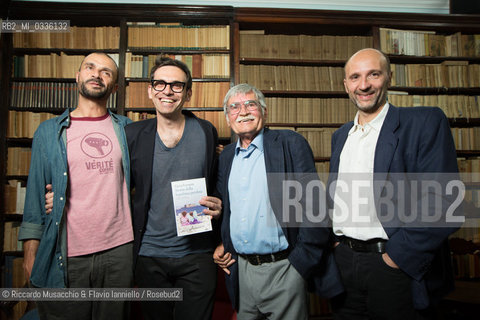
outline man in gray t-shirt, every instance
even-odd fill
[[[133,123],[125,128],[130,155],[132,185],[135,189],[133,203],[135,282],[139,287],[176,288],[183,288],[183,300],[178,302],[164,301],[142,301],[143,319],[156,319],[160,316],[164,319],[211,319],[216,285],[216,266],[213,262],[212,253],[219,239],[216,219],[212,219],[213,231],[179,237],[176,230],[171,182],[204,177],[207,184],[207,191],[209,195],[215,194],[217,167],[216,147],[218,138],[216,130],[210,122],[197,118],[190,112],[183,110],[184,103],[189,100],[192,94],[192,78],[187,66],[180,61],[159,57],[151,72],[151,84],[148,89],[148,94],[155,106],[157,118]],[[220,215],[221,200],[212,196],[207,196],[199,202],[209,208],[203,212],[215,218]]]

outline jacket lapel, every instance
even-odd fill
[[[338,173],[340,156],[341,153],[344,145],[348,136],[348,133],[353,126],[353,122],[350,122],[340,129],[339,129],[335,143],[333,147],[331,156],[330,161],[330,168],[331,166],[330,172],[334,173]]]
[[[153,161],[155,145],[156,133],[156,118],[149,120],[145,120],[150,122],[145,128],[139,135],[138,149],[140,150],[140,157],[141,165],[144,169],[145,177],[144,175],[145,192],[143,193],[144,201],[147,205],[144,207],[148,208],[150,200],[152,189],[152,179],[151,179],[153,172]]]
[[[267,128],[265,128],[263,137],[264,141],[263,140],[264,150],[264,156],[266,171],[267,173],[276,172],[284,172],[279,169],[282,169],[284,161],[283,158],[283,150],[282,146],[278,141],[277,136],[278,138],[278,133]]]
[[[385,173],[389,172],[390,166],[398,144],[398,138],[395,133],[399,125],[399,109],[390,104],[389,109],[380,132],[375,151],[374,168],[374,173]]]

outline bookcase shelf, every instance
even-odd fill
[[[229,78],[193,78],[192,81],[195,82],[229,82],[232,80]],[[150,78],[141,78],[129,77],[124,79],[127,82],[145,82],[149,83],[150,82]]]
[[[22,146],[31,147],[33,139],[31,138],[11,138],[7,137],[6,141],[8,146]]]
[[[291,90],[293,91],[281,90],[262,90],[262,93],[267,97],[281,97],[304,98],[348,98],[347,92],[342,91],[325,91],[321,92],[317,91],[297,91]]]
[[[394,86],[389,88],[389,90],[406,92],[410,94],[419,95],[434,95],[438,94],[445,95],[480,95],[480,87],[471,88],[459,87],[455,88],[439,87],[402,87]]]
[[[252,58],[240,58],[239,63],[246,65],[257,65],[261,64],[266,65],[287,65],[310,66],[333,66],[344,67],[346,60],[311,60],[289,59],[272,59],[264,58],[266,59]]]
[[[16,55],[23,55],[27,54],[30,55],[45,55],[54,53],[55,54],[60,54],[62,53],[70,55],[85,55],[90,53],[93,51],[97,51],[106,53],[110,54],[113,53],[117,53],[121,52],[117,49],[97,49],[93,48],[89,49],[81,49],[59,48],[53,48],[49,49],[45,48],[13,48],[13,53]]]
[[[183,55],[204,54],[230,54],[232,50],[226,49],[208,49],[203,48],[193,49],[189,49],[173,48],[168,47],[164,48],[128,48],[126,51],[136,55],[163,54],[174,54]]]
[[[186,107],[183,109],[191,111],[222,111],[223,113],[223,108],[219,107]],[[143,112],[155,114],[155,112],[156,112],[154,108],[125,108],[125,112],[126,111]]]
[[[457,150],[457,156],[460,157],[479,157],[480,155],[480,150]]]
[[[391,63],[410,63],[414,64],[416,63],[420,64],[421,63],[436,64],[441,63],[445,61],[466,61],[477,64],[480,63],[480,57],[464,57],[442,56],[420,56],[400,55],[388,54]]]
[[[449,120],[451,128],[452,127],[465,127],[480,126],[480,118],[450,118]]]
[[[23,214],[11,213],[5,213],[4,215],[4,219],[7,221],[21,221],[23,218]]]
[[[28,179],[28,175],[7,175],[5,176],[6,180],[19,180],[26,181]]]
[[[75,83],[77,79],[73,78],[59,78],[39,77],[12,77],[12,81],[25,82],[58,82],[71,83]]]
[[[320,127],[337,128],[341,127],[344,123],[267,123],[266,125],[270,127],[282,127],[303,128],[316,128]]]
[[[229,76],[225,78],[194,78],[194,85],[206,85],[210,83],[218,83],[226,87],[240,82],[242,69],[258,66],[277,67],[293,66],[300,68],[332,68],[338,75],[327,79],[327,83],[336,83],[337,87],[321,87],[314,90],[301,90],[304,86],[294,90],[280,90],[273,86],[260,88],[272,105],[268,105],[270,117],[280,101],[305,99],[318,108],[325,100],[334,99],[348,101],[348,96],[343,89],[341,73],[346,60],[356,48],[349,46],[334,48],[347,50],[338,53],[318,51],[318,55],[300,58],[295,50],[286,58],[275,58],[265,55],[255,58],[243,54],[241,37],[245,34],[253,34],[262,29],[265,36],[274,36],[351,37],[366,37],[372,47],[380,48],[379,28],[396,28],[406,30],[431,30],[444,35],[460,32],[467,34],[480,34],[480,15],[446,15],[345,11],[257,8],[235,8],[228,6],[193,6],[79,3],[58,3],[11,1],[7,11],[10,19],[69,19],[72,26],[85,27],[113,26],[120,28],[118,48],[109,49],[27,48],[13,48],[12,34],[2,34],[0,52],[0,122],[2,130],[0,134],[0,177],[3,184],[8,180],[26,181],[26,175],[6,175],[6,156],[9,146],[31,146],[31,138],[7,138],[5,131],[9,111],[25,112],[46,112],[58,115],[65,110],[64,105],[57,108],[23,108],[12,106],[10,94],[12,82],[43,82],[74,83],[73,74],[67,78],[12,77],[13,56],[62,54],[71,55],[85,55],[93,51],[100,51],[117,55],[120,69],[116,108],[110,109],[122,115],[129,113],[146,113],[152,117],[156,110],[146,103],[133,108],[127,104],[129,86],[148,85],[149,78],[125,76],[126,54],[147,56],[160,53],[174,55],[203,55],[214,54],[229,56]],[[229,26],[229,49],[217,49],[186,47],[168,47],[154,48],[128,46],[128,22],[145,22],[181,23],[187,26],[202,25],[220,25]],[[321,118],[313,123],[308,123],[300,117],[301,110],[276,109],[276,115],[287,115],[288,119],[275,118],[267,125],[273,127],[291,127],[305,135],[322,132],[324,140],[320,145],[329,145],[331,133],[344,123]],[[391,91],[402,91],[412,95],[426,96],[433,95],[454,97],[458,95],[480,96],[480,87],[466,88],[394,86]],[[412,56],[389,54],[392,64],[440,64],[446,61],[457,63],[480,64],[480,57]],[[194,106],[186,108],[215,123],[219,131],[223,143],[229,142],[231,134],[226,124],[220,97],[217,103],[202,107]],[[460,118],[452,116],[449,120],[452,127],[463,128],[480,127],[480,118]],[[314,157],[322,172],[328,172],[328,150],[323,150]],[[479,158],[480,150],[458,150],[458,156],[468,158]],[[345,121],[353,120],[354,107],[350,105],[353,113],[345,115]],[[0,201],[0,213],[4,212],[5,204],[3,197]],[[140,88],[141,95],[146,99],[146,88]],[[246,46],[258,46],[259,42],[249,42]],[[324,319],[323,315],[313,315],[314,319]],[[0,227],[0,243],[4,230]],[[334,103],[334,112],[340,108]],[[0,186],[0,191],[3,195],[4,186]],[[0,214],[3,222],[7,216]]]
[[[22,257],[23,255],[23,251],[7,251],[3,252],[3,255],[6,256],[13,256]]]

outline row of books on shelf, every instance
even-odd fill
[[[21,222],[19,221],[6,221],[4,224],[4,240],[3,251],[22,251],[23,249],[23,243],[22,241],[18,241],[18,235],[20,227]]]
[[[356,109],[351,103],[349,99],[343,98],[330,98],[326,99],[316,98],[292,98],[270,97],[265,98],[268,112],[267,117],[268,122],[273,123],[328,124],[342,124],[352,120],[356,113]]]
[[[23,266],[23,257],[20,257],[12,255],[6,255],[5,258],[4,270],[3,287],[8,288],[22,288],[26,283]]]
[[[56,116],[55,114],[43,112],[20,112],[9,110],[9,117],[7,127],[7,132],[6,134],[7,138],[32,138],[36,130],[40,124],[44,121],[52,118]]]
[[[230,25],[190,25],[186,26],[179,23],[171,24],[146,24],[142,25],[128,25],[128,48],[150,48],[154,49],[163,48],[205,49],[224,49],[226,50],[230,48]]]
[[[73,108],[77,106],[78,100],[78,84],[75,82],[54,82],[32,81],[25,82],[23,81],[13,81],[11,87],[11,106],[19,108]],[[110,97],[107,103],[107,108],[116,108],[117,102],[117,92],[115,92]]]
[[[434,31],[408,30],[403,30],[387,28],[379,28],[380,40],[380,47],[382,51],[388,54],[393,54],[419,56],[440,56],[463,57],[480,57],[480,34],[463,34],[459,32],[447,35],[438,34]]]
[[[477,252],[477,254],[461,254],[463,255],[456,254],[452,255],[452,261],[454,272],[455,277],[458,279],[476,279],[480,278],[480,256]]]
[[[478,188],[466,188],[465,192],[464,201],[466,202],[465,211],[464,211],[466,215],[470,215],[472,214],[476,215],[477,218],[478,216],[478,212],[480,212],[480,188],[476,187]],[[479,225],[475,228],[474,233],[478,234],[478,237],[480,237],[480,225]],[[480,239],[476,238],[474,238],[475,242],[480,242]],[[477,186],[479,182],[477,178]],[[479,175],[478,171],[476,174]]]
[[[119,49],[120,27],[105,26],[103,27],[81,27],[71,26],[68,32],[43,32],[27,33],[29,32],[14,33],[13,38],[13,48],[50,48],[73,49]]]
[[[193,82],[192,87],[192,95],[189,101],[185,103],[184,107],[223,107],[223,99],[230,87],[230,82]],[[125,108],[153,108],[153,104],[148,95],[148,89],[149,83],[145,82],[130,82],[126,89],[126,99]]]
[[[464,158],[466,157],[458,157],[457,160],[459,171],[461,173],[461,177],[462,181],[467,182],[480,182],[480,157]]]
[[[273,123],[326,124],[342,124],[353,120],[356,113],[356,109],[348,98],[298,98],[266,97],[265,100],[267,104],[268,114],[268,122]],[[452,95],[410,95],[397,92],[390,92],[388,99],[391,104],[400,107],[431,106],[436,106],[441,108],[448,118],[454,119],[459,118],[476,119],[480,118],[480,96]]]
[[[466,61],[445,61],[439,64],[391,64],[392,74],[392,86],[409,87],[432,87],[461,88],[465,87],[472,88],[476,88],[480,87],[480,78],[478,77],[480,70],[480,64],[470,64]]]
[[[478,210],[477,212],[477,216],[473,217],[467,217],[464,223],[461,228],[454,232],[449,238],[457,238],[462,239],[462,241],[472,242],[474,244],[480,244],[480,219],[478,216]],[[472,202],[468,199],[464,199],[468,202]],[[479,190],[476,190],[478,195]]]
[[[83,55],[69,55],[63,52],[59,53],[61,54],[53,53],[42,55],[17,55],[13,57],[13,76],[19,78],[25,77],[26,78],[74,78],[85,56]],[[111,53],[109,55],[118,65],[119,59],[119,54]]]
[[[27,287],[27,282],[25,278],[24,272],[23,265],[24,258],[14,255],[5,255],[4,267],[3,274],[3,282],[2,287],[7,288],[22,288]],[[21,319],[25,312],[27,307],[28,301],[17,301],[13,306],[11,312],[8,316],[8,319]]]
[[[230,56],[226,54],[203,54],[183,55],[163,54],[163,56],[178,60],[183,62],[188,66],[193,78],[230,78]],[[151,69],[154,66],[157,55],[136,55],[128,52],[126,53],[125,72],[125,76],[135,78],[149,78]]]
[[[294,66],[286,66],[282,65],[278,66],[266,65],[240,65],[240,83],[249,83],[262,90],[322,91],[344,91],[343,81],[344,77],[344,71],[342,67],[316,67]]]
[[[126,116],[132,120],[133,121],[140,121],[149,119],[157,117],[155,113],[145,112],[141,112],[127,111]]]
[[[29,170],[30,166],[31,152],[31,148],[25,147],[8,147],[7,156],[7,169],[6,171],[7,175],[17,176],[28,175]]]
[[[389,92],[388,101],[392,104],[399,107],[431,106],[436,106],[442,109],[446,116],[453,119],[458,118],[476,119],[480,118],[480,96],[452,95],[409,95],[405,92]]]
[[[305,35],[265,35],[263,30],[244,30],[240,32],[240,58],[278,59],[311,60],[346,60],[354,53],[360,49],[373,46],[373,41],[371,36],[346,36],[324,35],[319,36]]]
[[[22,182],[17,180],[8,180],[8,182],[5,186],[5,213],[10,214],[23,214],[25,197],[26,192],[26,188]]]
[[[226,121],[225,115],[223,112],[213,111],[194,111],[193,113],[198,117],[207,120],[213,124],[217,130],[218,136],[221,138],[230,138],[232,134],[231,130]]]
[[[300,134],[305,137],[305,138],[309,143],[315,157],[330,157],[331,153],[331,138],[333,134],[337,128],[298,128],[294,131],[296,131]]]
[[[331,151],[331,137],[337,128],[305,128],[299,127],[295,129],[287,126],[287,129],[293,129],[305,137],[309,143],[315,157],[330,157]],[[457,150],[480,150],[480,127],[474,127],[470,128],[451,128],[455,144]],[[477,172],[475,170],[478,164],[475,160],[471,162],[473,172]]]
[[[451,129],[452,133],[455,144],[456,150],[480,150],[480,127],[460,128],[455,127]]]

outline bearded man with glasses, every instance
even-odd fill
[[[168,58],[158,57],[151,71],[151,81],[147,92],[156,109],[156,118],[133,123],[125,128],[131,161],[131,185],[135,190],[133,198],[134,252],[135,281],[138,286],[144,288],[183,288],[183,300],[175,302],[169,301],[142,301],[143,319],[211,319],[216,285],[216,267],[211,257],[217,241],[215,218],[212,222],[214,231],[184,236],[177,236],[171,185],[172,181],[184,180],[205,177],[209,195],[214,194],[217,171],[217,162],[216,147],[218,143],[217,131],[210,122],[198,118],[182,108],[192,95],[192,76],[187,66],[180,61]],[[199,202],[210,209],[203,212],[217,218],[221,213],[221,199],[209,196]]]

